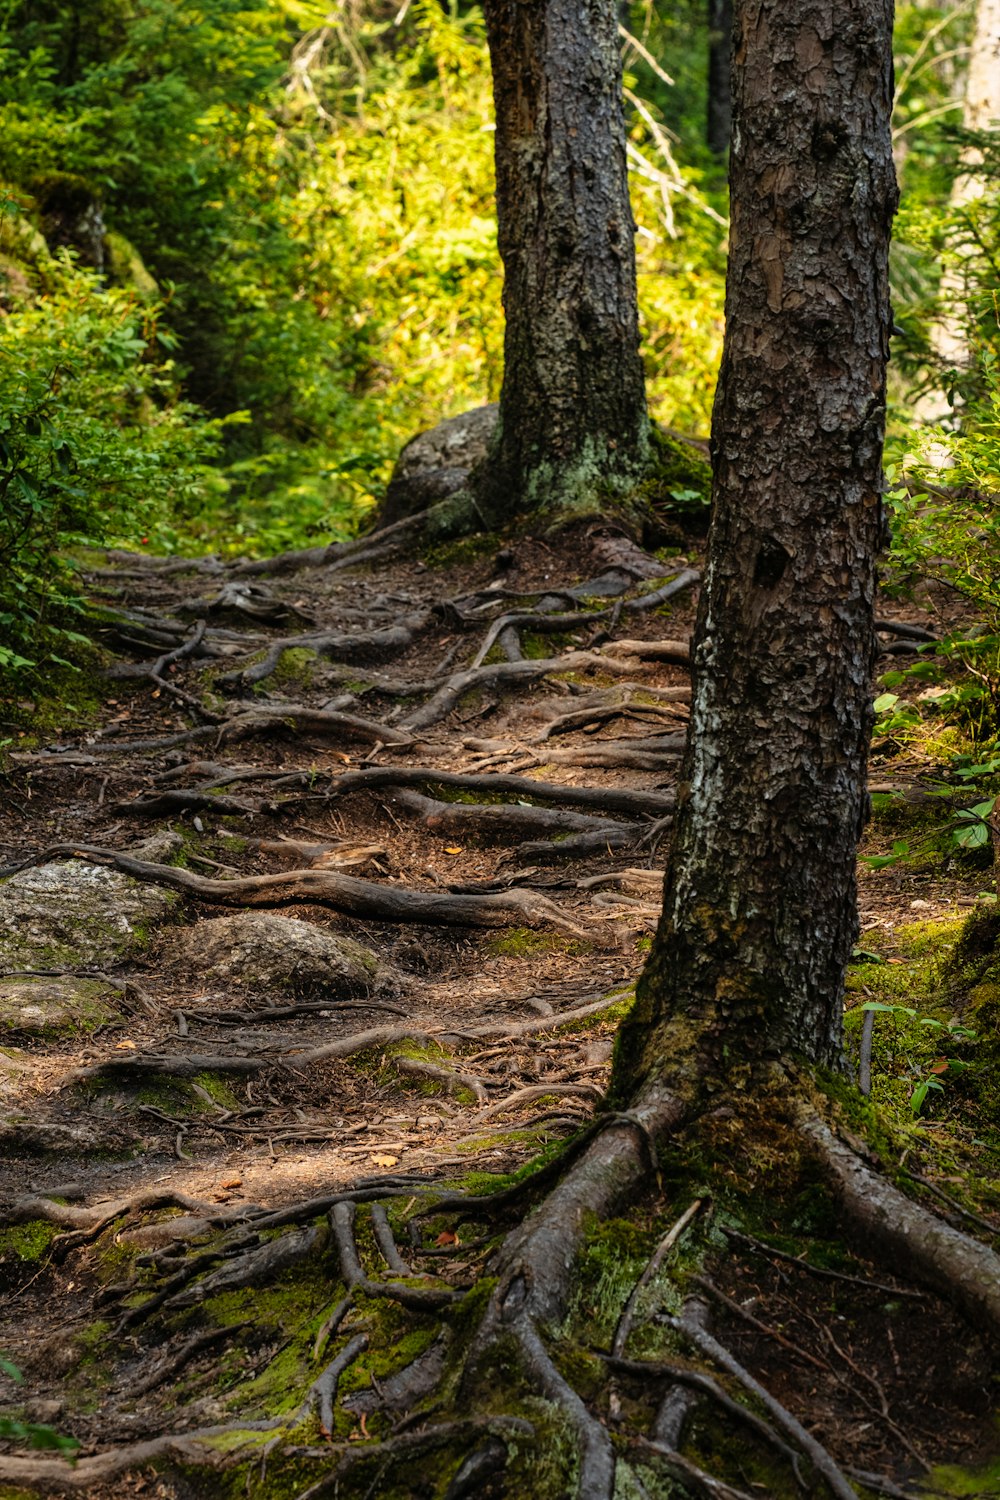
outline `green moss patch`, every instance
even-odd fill
[[[513,927],[489,935],[484,944],[485,952],[492,956],[523,958],[533,958],[543,954],[561,952],[571,956],[581,956],[591,952],[594,946],[585,940],[567,938],[556,934],[540,932],[533,929]]]
[[[61,1231],[48,1221],[34,1220],[26,1223],[15,1225],[0,1232],[0,1266],[21,1266],[36,1265],[44,1259],[53,1240]]]

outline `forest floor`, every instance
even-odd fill
[[[0,800],[0,1084],[3,1150],[0,1349],[23,1379],[2,1378],[3,1413],[77,1439],[77,1469],[9,1442],[0,1456],[0,1497],[87,1490],[98,1496],[304,1495],[340,1462],[339,1495],[380,1495],[369,1469],[354,1482],[348,1449],[406,1434],[439,1358],[440,1305],[488,1273],[492,1236],[473,1210],[420,1220],[429,1191],[486,1189],[577,1134],[602,1105],[615,1033],[652,936],[686,720],[697,557],[655,558],[608,530],[485,540],[417,556],[414,549],[267,571],[111,555],[90,577],[107,662],[86,727],[73,715],[40,740],[15,732]],[[806,1261],[736,1236],[710,1260],[713,1328],[854,1475],[881,1474],[883,1493],[1000,1493],[996,1468],[967,1477],[998,1452],[989,1350],[943,1303],[869,1275],[861,1258]],[[862,874],[863,993],[898,1001],[923,952],[973,906],[987,877],[969,864],[912,860]],[[651,1201],[594,1262],[589,1314],[599,1343],[678,1205]],[[913,1133],[908,1159],[947,1216],[946,1172],[929,1122]],[[394,1302],[376,1318],[372,1285],[387,1271],[418,1291],[403,1322]],[[997,1233],[1000,1186],[991,1157],[976,1212]],[[900,757],[874,774],[883,796],[913,791]],[[415,1469],[410,1494],[459,1496],[469,1490]],[[336,1212],[343,1202],[390,1204],[390,1218],[359,1209],[358,1234]],[[939,628],[926,608],[885,606],[897,624]],[[785,1494],[755,1473],[749,1451],[739,1482],[749,1494]],[[612,1427],[626,1397],[594,1398]],[[869,852],[886,848],[899,829],[876,825]],[[353,1279],[369,1320],[342,1306]],[[719,1433],[707,1425],[695,1441],[710,1451]],[[360,1246],[365,1283],[349,1257]]]

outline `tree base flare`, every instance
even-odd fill
[[[312,1344],[316,1373],[292,1413],[202,1426],[82,1460],[0,1457],[0,1481],[44,1493],[73,1493],[149,1464],[185,1467],[187,1494],[217,1494],[217,1465],[246,1470],[258,1495],[314,1500],[333,1495],[577,1495],[582,1500],[609,1500],[624,1485],[643,1495],[687,1494],[741,1500],[765,1486],[768,1495],[911,1496],[936,1463],[981,1450],[989,1421],[990,1355],[1000,1333],[1000,1257],[902,1194],[805,1086],[783,1075],[707,1101],[694,1090],[643,1097],[627,1112],[600,1115],[576,1157],[534,1209],[497,1241],[500,1222],[518,1214],[552,1169],[477,1199],[460,1193],[420,1199],[418,1183],[400,1184],[390,1219],[370,1187],[341,1195],[330,1206],[329,1229],[301,1228],[251,1248],[275,1216],[230,1229],[221,1243],[176,1262],[142,1325],[146,1340],[161,1338],[158,1320],[176,1306],[208,1308],[245,1262],[264,1283],[292,1258],[319,1256],[336,1302]],[[918,1356],[946,1339],[950,1350],[947,1388],[930,1389]],[[146,1384],[175,1379],[193,1350],[221,1339],[197,1333]],[[310,1201],[277,1216],[281,1225],[310,1225],[327,1206]],[[866,1236],[866,1263],[850,1257],[841,1236]],[[393,1343],[407,1353],[385,1374]]]

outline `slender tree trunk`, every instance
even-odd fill
[[[731,134],[732,109],[731,96],[731,66],[733,11],[733,0],[708,0],[709,53],[708,66],[708,91],[706,140],[710,149],[721,157],[728,148]]]
[[[487,0],[484,7],[491,56],[496,114],[496,163],[499,246],[505,269],[505,366],[498,431],[489,460],[477,476],[479,497],[495,515],[521,508],[590,506],[636,479],[649,444],[643,372],[639,356],[633,221],[628,195],[617,10],[613,0]]]
[[[668,1078],[679,1061],[716,1076],[790,1053],[830,1067],[840,1064],[844,972],[856,934],[855,848],[866,816],[866,762],[871,723],[875,560],[883,539],[881,464],[889,328],[888,239],[897,198],[890,143],[892,0],[736,0],[734,124],[731,166],[732,213],[725,348],[713,419],[714,515],[696,633],[691,730],[661,924],[619,1052],[618,1093],[633,1094],[639,1081]]]

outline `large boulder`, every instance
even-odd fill
[[[147,945],[151,929],[160,922],[179,898],[153,885],[142,884],[106,867],[73,861],[46,864],[22,871],[0,883],[0,970],[102,968]]]
[[[464,487],[472,470],[486,455],[497,424],[498,406],[492,403],[444,420],[432,429],[418,434],[407,443],[400,453],[379,512],[380,525],[388,525],[424,510],[437,501],[447,498]]]
[[[248,911],[214,919],[203,920],[176,935],[182,952],[206,979],[236,984],[251,991],[278,990],[302,995],[329,996],[333,1000],[345,994],[367,994],[388,980],[389,972],[369,949],[350,938],[305,921],[264,912]]]

